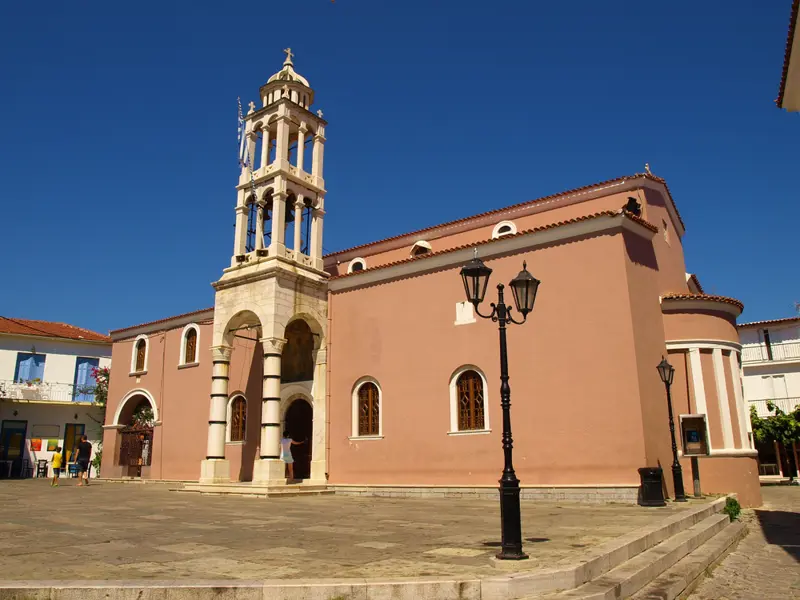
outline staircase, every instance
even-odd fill
[[[707,569],[727,554],[746,533],[744,525],[738,522],[731,523],[728,516],[722,512],[725,502],[724,498],[710,503],[706,509],[687,516],[679,515],[659,529],[642,536],[642,532],[634,532],[611,543],[617,548],[608,547],[575,570],[574,588],[557,591],[546,585],[539,586],[540,591],[522,597],[529,600],[613,600],[629,598],[633,600],[673,600],[692,587]]]
[[[195,493],[209,495],[225,495],[264,498],[329,495],[334,494],[334,490],[328,490],[324,484],[317,484],[304,481],[298,484],[276,485],[270,485],[247,482],[237,482],[213,484],[206,484],[193,482],[184,484],[181,488],[172,488],[170,491]]]

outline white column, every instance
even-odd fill
[[[284,473],[284,467],[280,454],[281,426],[280,409],[281,393],[281,366],[282,350],[287,340],[274,337],[261,339],[264,355],[261,421],[260,454],[254,466],[253,481],[260,483],[278,483],[285,482]]]
[[[239,194],[240,198],[236,208],[235,223],[234,257],[245,253],[247,221],[248,209],[244,202],[244,192],[240,190]]]
[[[248,181],[251,177],[251,175],[255,168],[257,157],[255,156],[257,137],[257,132],[249,133],[247,137],[248,157],[249,165],[247,168],[247,175]]]
[[[273,192],[273,205],[270,256],[279,255],[283,256],[285,247],[284,237],[286,206],[285,208],[287,194],[284,192]]]
[[[304,122],[300,127],[298,135],[297,150],[297,166],[298,172],[303,171],[304,167],[304,149],[306,130],[306,126]]]
[[[322,260],[322,239],[324,210],[320,209],[313,209],[312,214],[311,239],[309,252],[311,257],[316,260]]]
[[[749,440],[747,433],[747,422],[749,418],[744,401],[742,391],[740,367],[737,358],[738,352],[731,350],[729,357],[729,365],[731,372],[734,391],[734,396],[737,409],[737,413],[739,424],[739,434],[741,442],[741,447],[745,449],[750,447]]]
[[[303,220],[303,212],[304,206],[303,199],[303,195],[298,194],[297,199],[294,205],[294,233],[293,248],[296,254],[299,255],[301,251],[301,239]]]
[[[724,445],[725,449],[730,449],[734,448],[732,426],[729,402],[721,347],[712,349],[712,356],[717,394]]]
[[[706,415],[706,436],[711,451],[712,445],[707,414],[707,407],[705,390],[703,377],[701,357],[699,348],[689,348],[689,354],[690,366],[692,374],[692,384],[695,401],[695,410],[697,414],[702,414]]]
[[[268,129],[264,127],[263,132],[262,143],[260,165],[261,169],[267,167],[269,162],[270,138],[270,133]]]
[[[324,136],[318,133],[314,137],[312,156],[312,175],[320,179],[323,179],[323,168],[324,146],[325,139]]]
[[[264,233],[264,219],[265,203],[263,200],[259,200],[257,204],[257,213],[255,250],[263,249]]]
[[[227,421],[228,378],[232,347],[223,345],[212,347],[212,375],[209,422],[206,459],[201,463],[201,482],[211,483],[226,482],[230,480],[229,462],[225,458],[225,445]]]
[[[277,122],[276,151],[275,161],[277,164],[277,168],[286,168],[288,165],[289,149],[289,135],[290,123],[288,117],[280,117]]]

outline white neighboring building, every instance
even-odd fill
[[[65,459],[84,433],[97,451],[102,440],[103,409],[93,405],[94,396],[86,391],[94,386],[93,367],[110,367],[112,339],[105,335],[62,323],[0,317],[0,478],[25,476],[36,473],[37,460],[51,460],[54,445],[63,447]]]
[[[783,412],[790,412],[800,404],[800,316],[788,318],[755,322],[738,325],[739,334],[742,347],[742,364],[744,397],[748,407],[755,405],[759,416],[768,417],[767,400],[773,401]],[[759,448],[759,453],[762,475],[774,475],[783,474],[786,466],[778,460],[773,448]]]

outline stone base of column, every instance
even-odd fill
[[[201,471],[199,483],[230,483],[230,461],[221,459],[206,459],[201,461]]]
[[[285,463],[279,459],[258,459],[254,462],[253,475],[253,484],[270,485],[285,485],[287,481],[285,473]]]
[[[326,462],[323,460],[312,460],[311,463],[310,475],[310,479],[315,482],[320,482],[325,485],[326,481]]]

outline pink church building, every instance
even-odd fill
[[[649,173],[617,178],[329,254],[321,254],[326,191],[323,170],[326,121],[311,109],[315,91],[295,70],[290,52],[281,70],[270,78],[245,117],[244,164],[237,187],[235,236],[231,260],[215,284],[215,307],[113,331],[112,369],[101,476],[136,477],[193,482],[197,489],[243,486],[269,488],[288,485],[279,447],[283,430],[302,444],[293,447],[296,477],[305,486],[325,486],[340,493],[404,495],[495,494],[502,468],[500,378],[497,325],[476,316],[458,273],[476,252],[493,271],[485,304],[495,300],[494,285],[508,283],[524,265],[541,282],[535,307],[524,325],[508,329],[508,347],[514,441],[514,464],[524,497],[636,502],[640,467],[663,467],[665,491],[673,496],[670,466],[673,461],[665,390],[656,368],[664,355],[675,368],[672,397],[685,489],[692,493],[692,471],[689,457],[698,439],[684,439],[682,422],[700,423],[703,451],[697,462],[704,493],[738,493],[743,506],[761,505],[757,461],[741,386],[741,347],[735,323],[743,305],[735,299],[704,294],[697,277],[688,274],[682,244],[685,226],[665,181]]]

